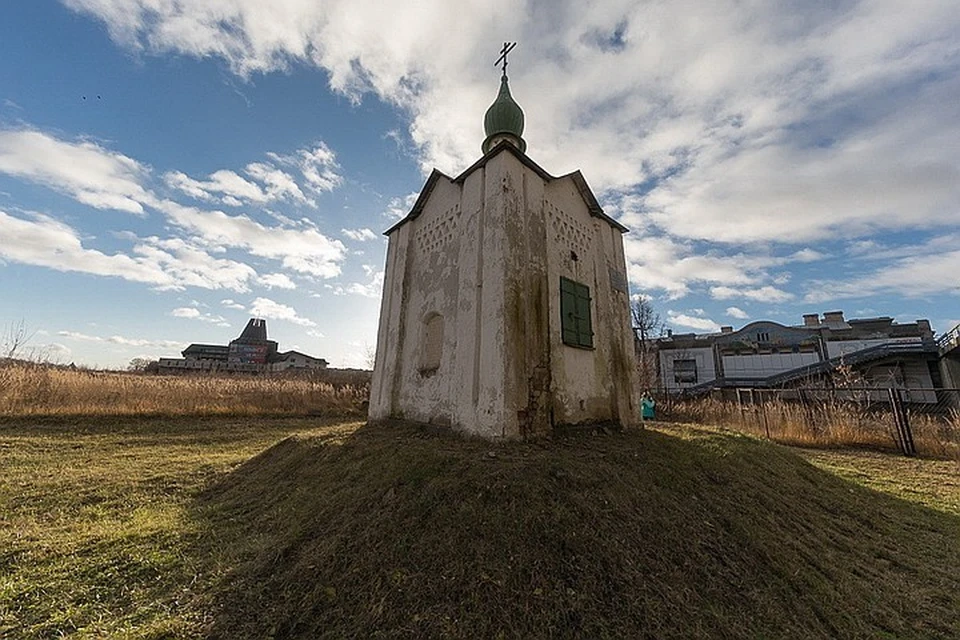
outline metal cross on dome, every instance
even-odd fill
[[[499,57],[495,63],[495,67],[502,63],[502,70],[503,76],[506,76],[508,63],[507,60],[507,55],[516,47],[517,43],[504,42],[504,44]]]

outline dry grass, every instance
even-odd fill
[[[888,411],[874,409],[847,402],[819,402],[805,406],[799,403],[773,400],[751,405],[709,398],[693,398],[664,401],[658,408],[664,419],[706,425],[719,425],[793,446],[834,448],[855,446],[897,451],[893,415]],[[960,414],[955,411],[944,411],[941,415],[911,414],[910,423],[917,452],[922,456],[951,459],[960,462]]]
[[[0,365],[0,416],[73,416],[86,415],[109,416],[135,415],[178,416],[328,415],[345,416],[358,415],[368,393],[368,384],[347,385],[332,384],[322,377],[258,376],[162,376],[81,370],[14,362]]]
[[[7,639],[60,638],[203,638],[204,618],[211,614],[201,606],[213,585],[231,566],[221,562],[225,551],[218,545],[217,532],[193,516],[197,492],[277,440],[298,432],[339,439],[360,425],[317,419],[152,419],[100,418],[30,420],[0,419],[0,637]]]
[[[920,504],[960,516],[960,472],[955,461],[945,460],[928,460],[889,455],[878,451],[852,450],[796,449],[797,453],[816,466],[864,486]]]

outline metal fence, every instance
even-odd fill
[[[862,387],[841,388],[737,389],[713,396],[697,398],[663,397],[658,404],[658,417],[662,419],[721,425],[757,434],[777,441],[808,446],[834,446],[857,445],[896,450],[906,455],[925,455],[960,459],[960,389],[917,389]]]

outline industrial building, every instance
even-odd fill
[[[206,372],[218,371],[251,374],[292,370],[326,369],[328,361],[292,350],[284,352],[278,351],[278,343],[268,339],[265,319],[251,318],[240,336],[226,345],[218,345],[194,343],[182,351],[182,358],[159,358],[159,373]]]
[[[843,311],[804,315],[802,325],[788,326],[769,321],[753,322],[736,331],[731,327],[722,327],[720,333],[702,334],[671,334],[656,341],[662,389],[670,393],[690,392],[694,393],[728,387],[775,388],[809,384],[817,381],[836,380],[839,374],[854,377],[859,384],[927,391],[934,400],[932,389],[944,388],[944,379],[940,365],[941,349],[927,320],[901,324],[888,317],[845,320]]]

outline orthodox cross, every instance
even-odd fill
[[[502,72],[504,76],[506,76],[507,64],[507,55],[516,47],[517,43],[515,42],[512,43],[504,42],[503,48],[500,53],[501,54],[495,63],[495,67],[502,63]]]

